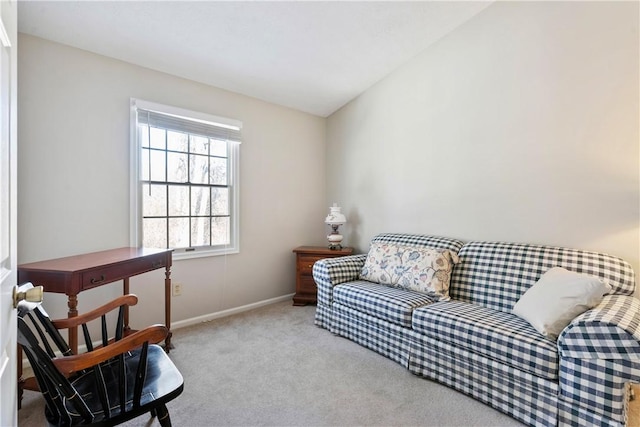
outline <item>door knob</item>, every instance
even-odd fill
[[[43,301],[43,286],[38,286],[34,287],[29,283],[20,287],[15,286],[13,290],[13,307],[17,308],[19,302],[23,300],[34,303],[39,303]],[[32,287],[28,287],[29,284]]]

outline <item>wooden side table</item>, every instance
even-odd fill
[[[332,250],[327,247],[317,246],[301,246],[293,250],[296,255],[296,293],[293,298],[293,306],[300,306],[317,302],[317,288],[314,280],[312,276],[312,269],[315,262],[321,259],[345,256],[353,254],[353,248],[347,247],[345,248]]]

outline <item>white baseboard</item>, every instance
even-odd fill
[[[282,296],[261,301],[238,307],[225,310],[191,318],[171,323],[171,331],[200,323],[211,321],[220,318],[240,313],[275,303],[291,300],[295,294],[293,293]]]
[[[283,302],[291,299],[296,294],[292,293],[283,296],[269,299],[246,305],[213,313],[171,323],[171,331],[193,325],[236,314],[279,302]],[[27,370],[31,370],[27,357],[23,357],[23,371]],[[86,345],[83,344],[78,347],[78,352],[81,353],[86,352]],[[96,341],[95,346],[99,345],[100,343]],[[29,377],[33,374],[29,373]]]

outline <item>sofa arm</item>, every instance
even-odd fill
[[[558,340],[558,347],[560,358],[588,359],[640,361],[640,301],[633,296],[619,295],[606,295],[599,305],[575,318],[561,333]]]
[[[560,372],[559,370],[560,393],[564,405],[570,408],[573,413],[579,407],[591,414],[611,420],[621,425],[625,424],[630,383],[640,383],[640,301],[633,296],[617,295],[607,295],[599,305],[575,318],[560,334],[558,341]],[[586,420],[588,425],[603,424],[594,420]]]
[[[346,282],[358,279],[361,270],[364,265],[367,254],[359,254],[343,257],[322,259],[315,263],[312,270],[313,278],[317,285],[317,303],[328,306],[332,303],[332,294],[333,286]]]

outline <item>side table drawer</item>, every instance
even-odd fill
[[[302,274],[307,274],[311,275],[313,266],[317,261],[328,257],[326,256],[299,255],[298,265],[299,273]]]
[[[317,290],[317,286],[312,276],[310,275],[303,275],[301,276],[300,277],[300,287],[299,291],[302,293],[306,293],[315,294]]]
[[[333,250],[326,247],[310,246],[302,246],[292,250],[296,255],[296,292],[293,298],[293,305],[303,305],[317,302],[317,286],[312,275],[313,267],[316,262],[323,259],[351,255],[354,248],[344,248],[337,250]]]

